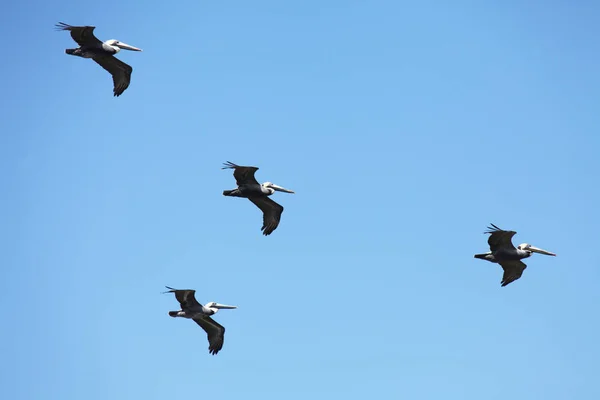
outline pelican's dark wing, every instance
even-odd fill
[[[59,30],[66,30],[70,31],[71,36],[80,46],[95,47],[101,47],[102,43],[93,33],[95,26],[72,26],[61,22],[55,26]]]
[[[527,267],[524,263],[519,260],[512,261],[504,261],[500,263],[504,271],[503,278],[501,282],[501,286],[503,287],[518,279],[522,276],[523,272]]]
[[[492,227],[488,227],[488,231],[484,232],[490,234],[490,236],[488,239],[488,243],[492,252],[502,248],[506,249],[510,249],[514,250],[515,248],[511,241],[513,236],[518,232],[512,231],[505,231],[499,228],[495,225],[491,223]]]
[[[234,169],[234,177],[238,186],[245,184],[259,184],[254,175],[259,168],[250,166],[239,166],[233,163],[228,161],[227,163],[224,163],[224,167],[221,169]]]
[[[113,92],[116,97],[120,96],[129,86],[132,72],[132,67],[113,56],[104,54],[105,55],[98,55],[93,57],[93,60],[112,75],[114,86]]]
[[[200,303],[196,300],[194,296],[195,294],[195,290],[188,289],[184,290],[180,290],[176,289],[166,286],[170,290],[165,293],[174,293],[177,300],[180,304],[183,311],[190,309],[197,309],[202,307]]]
[[[257,197],[249,198],[249,200],[262,210],[263,214],[263,225],[261,229],[264,235],[269,235],[278,227],[284,207],[275,202],[269,198],[265,196],[261,197]]]
[[[225,328],[219,324],[211,318],[206,316],[207,317],[199,317],[194,320],[198,325],[202,327],[207,334],[209,345],[209,353],[215,355],[223,348]]]

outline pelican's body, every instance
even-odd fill
[[[497,263],[503,267],[504,273],[501,285],[503,287],[520,278],[527,266],[520,260],[530,257],[534,252],[545,255],[556,256],[554,253],[538,248],[526,243],[522,243],[516,249],[512,243],[512,238],[516,233],[516,231],[505,231],[499,228],[496,225],[492,224],[485,233],[490,235],[488,242],[491,251],[486,253],[476,254],[475,258],[486,260],[493,263]]]
[[[261,229],[264,235],[269,235],[278,227],[284,207],[275,202],[268,197],[277,191],[289,193],[294,193],[294,192],[269,182],[259,184],[254,175],[259,168],[247,166],[239,166],[228,161],[222,169],[234,169],[234,177],[236,180],[237,188],[232,190],[226,190],[222,192],[224,196],[238,197],[247,198],[263,211],[263,225]]]
[[[270,187],[266,186],[269,182],[264,182],[266,183],[260,184],[256,183],[242,184],[236,189],[229,191],[224,191],[224,195],[228,196],[245,198],[258,197],[269,196],[274,194],[275,190]]]
[[[71,26],[64,23],[60,23],[55,26],[60,30],[67,30],[71,32],[71,37],[81,46],[75,49],[66,49],[65,52],[70,55],[92,59],[112,75],[114,86],[113,90],[114,96],[118,97],[126,90],[130,83],[132,67],[114,57],[121,49],[136,51],[142,51],[142,50],[117,40],[113,39],[103,42],[96,38],[93,33],[95,27],[91,26]]]
[[[197,301],[194,296],[196,290],[179,290],[166,286],[170,290],[164,293],[174,293],[176,298],[180,304],[182,310],[176,311],[170,311],[168,315],[175,318],[179,317],[193,320],[206,331],[209,344],[209,353],[215,355],[223,348],[225,328],[209,317],[220,311],[218,309],[234,309],[238,307],[230,306],[212,302],[208,303],[204,306]]]

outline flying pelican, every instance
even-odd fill
[[[485,233],[490,235],[488,242],[491,251],[486,253],[473,255],[477,258],[500,264],[504,271],[503,278],[500,285],[503,287],[520,278],[527,266],[520,260],[529,257],[535,252],[541,254],[552,256],[557,256],[554,253],[538,248],[526,243],[522,243],[516,249],[510,240],[518,232],[514,231],[505,231],[499,228],[496,225],[492,224]]]
[[[234,176],[238,188],[231,190],[224,190],[222,195],[227,196],[247,198],[249,200],[262,210],[263,214],[263,225],[261,230],[265,236],[269,235],[278,227],[284,207],[275,202],[268,197],[276,191],[288,193],[295,193],[294,191],[283,188],[270,182],[259,184],[255,178],[254,174],[260,168],[249,166],[239,166],[228,161],[222,169],[234,169]]]
[[[196,290],[179,290],[166,286],[169,291],[163,293],[174,293],[176,298],[182,309],[179,311],[169,311],[169,316],[176,318],[177,317],[192,319],[206,332],[209,344],[209,353],[215,355],[223,348],[225,328],[213,320],[210,316],[218,312],[219,309],[236,309],[236,306],[225,305],[214,302],[208,303],[204,306],[197,302],[194,296]]]
[[[142,51],[142,49],[137,48],[117,40],[113,39],[102,42],[94,36],[93,32],[95,28],[94,26],[71,26],[62,22],[56,25],[57,30],[66,30],[70,31],[71,37],[78,43],[80,47],[76,49],[66,49],[65,53],[70,55],[93,59],[98,64],[112,75],[114,86],[113,92],[116,97],[120,96],[129,86],[133,68],[113,56],[122,49],[136,51]]]

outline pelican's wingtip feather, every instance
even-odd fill
[[[55,29],[59,31],[62,30],[68,30],[72,27],[71,26],[63,22],[58,22],[60,23],[55,24]]]
[[[221,168],[224,169],[234,169],[238,167],[240,167],[239,166],[229,161],[226,162],[222,164],[225,165]]]

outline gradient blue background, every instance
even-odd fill
[[[35,2],[6,5],[0,30],[5,42],[1,65],[4,99],[0,113],[2,188],[1,298],[3,323],[0,333],[0,397],[7,399],[99,400],[188,398],[239,399],[599,399],[600,349],[598,231],[599,217],[600,3],[591,1],[178,1]],[[68,33],[52,31],[59,20],[74,25],[94,25],[100,40],[115,38],[144,49],[144,53],[121,52],[118,57],[134,67],[131,86],[120,98],[113,98],[111,77],[92,61],[66,56],[63,50],[76,47]],[[246,200],[222,197],[222,190],[236,186],[231,172],[218,169],[225,160],[261,167],[256,177],[297,191],[273,196],[286,208],[279,228],[269,237],[261,236],[261,212]],[[472,258],[475,253],[488,251],[484,230],[490,222],[518,232],[514,243],[528,242],[557,253],[557,258],[533,255],[521,280],[501,289],[501,267]],[[169,319],[167,312],[179,308],[173,295],[161,295],[165,285],[196,289],[199,302],[218,301],[240,307],[214,316],[227,330],[224,349],[216,356],[208,355],[206,335],[191,321]]]

